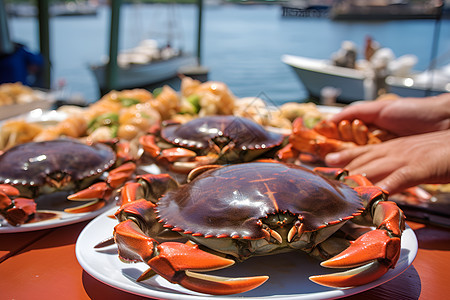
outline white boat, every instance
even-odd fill
[[[144,40],[135,48],[123,51],[117,57],[118,69],[116,89],[122,89],[144,87],[171,79],[175,77],[179,74],[180,68],[196,65],[198,60],[193,56],[169,47],[159,48],[155,40]],[[106,91],[107,59],[103,64],[89,65],[96,78],[99,87],[101,91]]]
[[[364,68],[350,68],[335,66],[331,60],[310,58],[291,55],[282,55],[282,61],[293,69],[308,92],[311,96],[320,99],[324,88],[330,87],[337,90],[337,94],[336,101],[343,103],[348,103],[360,100],[372,100],[376,98],[379,88],[376,82],[374,71],[369,68],[367,63],[360,63]],[[422,97],[430,95],[436,95],[441,93],[450,92],[450,65],[443,68],[432,71],[414,72],[410,70],[413,64],[409,63],[406,68],[399,68],[397,63],[403,59],[401,57],[392,61],[390,66],[387,68],[390,73],[383,84],[384,92],[393,93],[403,97]]]
[[[334,88],[338,91],[337,99],[341,102],[349,102],[372,99],[375,95],[374,85],[372,76],[363,70],[341,67],[333,65],[330,60],[309,58],[299,56],[287,55],[282,55],[282,61],[293,69],[303,84],[310,96],[321,99],[322,90],[329,87]]]
[[[417,97],[434,96],[442,93],[446,93],[450,92],[450,64],[449,64],[441,68],[431,71],[427,71],[411,74],[408,76],[389,76],[386,78],[386,82],[389,92],[405,97]]]

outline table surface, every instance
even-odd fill
[[[83,270],[76,259],[75,248],[77,237],[89,221],[85,221],[80,223],[56,228],[24,233],[6,233],[0,234],[0,299],[7,299],[123,299],[143,299],[141,297],[113,288],[99,281]],[[417,257],[409,268],[396,278],[380,286],[344,299],[442,299],[450,296],[450,283],[448,279],[450,268],[450,229],[441,228],[412,222],[407,222],[418,238],[419,246]]]

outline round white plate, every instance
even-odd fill
[[[9,224],[4,220],[0,217],[0,233],[14,233],[23,232],[34,231],[58,227],[77,223],[92,219],[105,212],[111,209],[111,207],[115,206],[115,202],[112,201],[100,209],[95,211],[83,213],[67,213],[63,211],[64,207],[53,209],[54,205],[51,209],[38,209],[39,211],[44,212],[52,212],[58,214],[56,218],[38,222],[34,223],[28,223],[18,226],[13,226]],[[80,203],[75,203],[77,207]]]
[[[321,267],[317,261],[304,253],[294,252],[272,256],[255,257],[226,269],[207,273],[229,277],[239,277],[261,275],[270,275],[269,280],[259,287],[251,291],[235,295],[225,296],[213,296],[217,299],[252,299],[264,297],[271,299],[319,299],[338,298],[362,292],[382,284],[394,278],[404,272],[413,261],[417,253],[418,247],[416,236],[411,228],[407,227],[402,236],[402,246],[400,258],[395,269],[391,269],[385,275],[369,284],[349,289],[336,289],[324,287],[312,282],[307,278],[311,275],[335,272]],[[121,290],[134,294],[142,296],[167,299],[205,299],[212,296],[194,292],[172,283],[159,276],[155,276],[142,282],[135,281],[148,267],[145,263],[127,264],[120,261],[117,255],[117,247],[113,245],[100,249],[93,249],[94,245],[112,235],[113,228],[118,222],[108,217],[113,211],[109,211],[97,217],[87,225],[81,233],[76,244],[76,255],[80,264],[87,273],[106,284]]]

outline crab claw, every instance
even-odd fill
[[[390,237],[387,231],[377,229],[364,234],[357,239],[346,249],[334,257],[320,264],[325,267],[338,268],[360,267],[345,272],[329,274],[325,275],[311,276],[310,280],[322,285],[333,287],[350,287],[365,284],[374,280],[385,274],[390,268],[394,268],[400,255],[401,245],[400,238],[396,237]]]
[[[150,266],[152,271],[173,283],[179,284],[188,289],[199,292],[204,293],[220,295],[240,293],[253,289],[265,282],[269,278],[266,276],[261,276],[245,278],[229,278],[199,274],[191,271],[210,271],[228,267],[234,264],[234,261],[214,255],[199,249],[198,245],[185,244],[174,242],[168,242],[160,244],[150,237],[143,234],[143,233],[135,222],[131,220],[127,220],[117,225],[114,230],[115,239],[119,249],[119,255],[123,260],[144,261]],[[141,277],[147,276],[148,270]]]
[[[107,183],[113,188],[119,187],[120,186],[124,184],[127,179],[131,177],[131,175],[135,172],[136,168],[135,164],[131,162],[128,162],[110,171],[107,179]]]
[[[144,151],[154,158],[158,157],[160,155],[161,151],[160,147],[157,146],[154,135],[143,135],[145,136],[141,136],[139,140],[140,145],[143,147]]]
[[[184,158],[192,158],[197,156],[197,155],[194,151],[179,147],[175,147],[177,148],[173,148],[165,149],[161,151],[161,156],[159,157],[166,159],[170,162],[174,162]]]
[[[321,285],[330,287],[335,288],[344,288],[362,285],[373,281],[377,279],[383,275],[387,272],[389,268],[384,265],[379,263],[377,260],[369,264],[343,272],[336,273],[325,275],[310,276],[309,279],[314,282]]]
[[[101,182],[94,184],[87,188],[78,192],[67,197],[69,200],[78,201],[83,201],[93,199],[97,199],[95,200],[90,202],[79,206],[70,208],[66,208],[64,211],[68,213],[82,213],[89,212],[97,210],[101,208],[105,205],[105,201],[99,201],[98,199],[105,199],[109,197],[112,191],[108,184],[104,182]]]
[[[18,196],[20,193],[18,189],[10,185],[6,184],[0,184],[0,191],[8,196]]]
[[[122,185],[134,172],[136,168],[135,164],[130,162],[123,165],[111,171],[106,181],[107,182],[99,182],[92,185],[85,189],[81,190],[76,193],[72,194],[67,197],[70,200],[78,200],[99,199],[103,199],[108,198],[113,188],[116,188]]]
[[[3,192],[0,192],[0,214],[7,220],[9,224],[16,226],[17,225],[23,224],[30,220],[36,212],[36,204],[33,199],[23,198],[16,198],[13,200],[9,199]]]
[[[75,200],[75,201],[79,200],[84,201],[82,200],[97,199],[102,199],[106,197],[111,190],[111,188],[104,182],[99,182],[92,185],[87,188],[76,193],[72,194],[67,197],[70,200]]]
[[[109,199],[114,189],[121,186],[135,173],[136,166],[133,162],[128,162],[109,172],[106,182],[99,182],[92,185],[87,188],[70,195],[67,197],[69,200],[80,201],[95,199],[96,200],[83,205],[63,210],[69,213],[83,213],[97,210],[101,208],[106,204],[105,201]]]
[[[207,275],[192,272],[191,270],[198,271],[207,271],[219,269],[231,266],[235,261],[224,258],[202,251],[196,246],[178,243],[163,243],[157,247],[159,251],[159,255],[151,259],[148,263],[154,271],[173,283],[177,283],[191,290],[204,293],[220,295],[241,293],[255,288],[265,282],[269,278],[266,276],[262,276],[243,278],[230,278]]]

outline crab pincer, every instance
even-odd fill
[[[346,271],[324,275],[319,275],[308,277],[312,281],[325,286],[341,288],[346,288],[366,284],[377,279],[386,273],[390,268],[394,268],[399,258],[401,249],[401,236],[402,232],[405,228],[405,217],[402,212],[394,202],[382,199],[388,194],[386,192],[377,187],[367,185],[369,181],[360,175],[345,177],[362,185],[354,189],[369,203],[367,204],[372,206],[372,212],[355,218],[354,223],[362,222],[365,223],[367,218],[377,229],[365,233],[352,242],[351,240],[351,245],[337,255],[321,263],[321,266],[332,268],[354,268]]]
[[[97,204],[103,206],[105,201],[98,201],[100,200],[104,200],[109,198],[113,190],[119,187],[124,184],[126,180],[130,178],[136,169],[136,165],[132,162],[128,162],[110,171],[106,181],[99,182],[95,183],[87,188],[70,195],[67,198],[74,201],[82,201],[90,199],[99,199],[92,202],[87,205],[95,205]],[[72,209],[66,209],[66,212],[84,212],[82,206]]]
[[[191,243],[169,242],[158,243],[155,239],[145,234],[137,224],[132,220],[127,219],[114,227],[114,238],[117,245],[120,259],[125,262],[130,262],[143,261],[151,268],[139,277],[138,281],[144,280],[151,275],[157,274],[161,276],[172,283],[178,284],[188,289],[203,293],[221,295],[241,293],[253,289],[262,284],[268,279],[268,276],[260,276],[240,278],[228,278],[197,273],[194,271],[210,271],[225,268],[235,264],[234,260],[221,257],[201,250],[198,246]],[[140,210],[146,210],[151,209],[155,206],[150,202],[140,199],[139,204],[135,204],[126,212],[129,214],[139,206]],[[127,210],[129,204],[125,204],[116,214],[123,214],[123,210]]]
[[[350,270],[342,272],[324,275],[318,275],[309,277],[310,280],[322,285],[332,287],[351,287],[366,284],[377,279],[386,273],[389,269],[394,267],[398,260],[401,246],[399,237],[392,237],[388,235],[387,231],[378,229],[366,233],[351,243],[351,246],[336,256],[321,263],[321,266],[332,268],[355,268]]]

